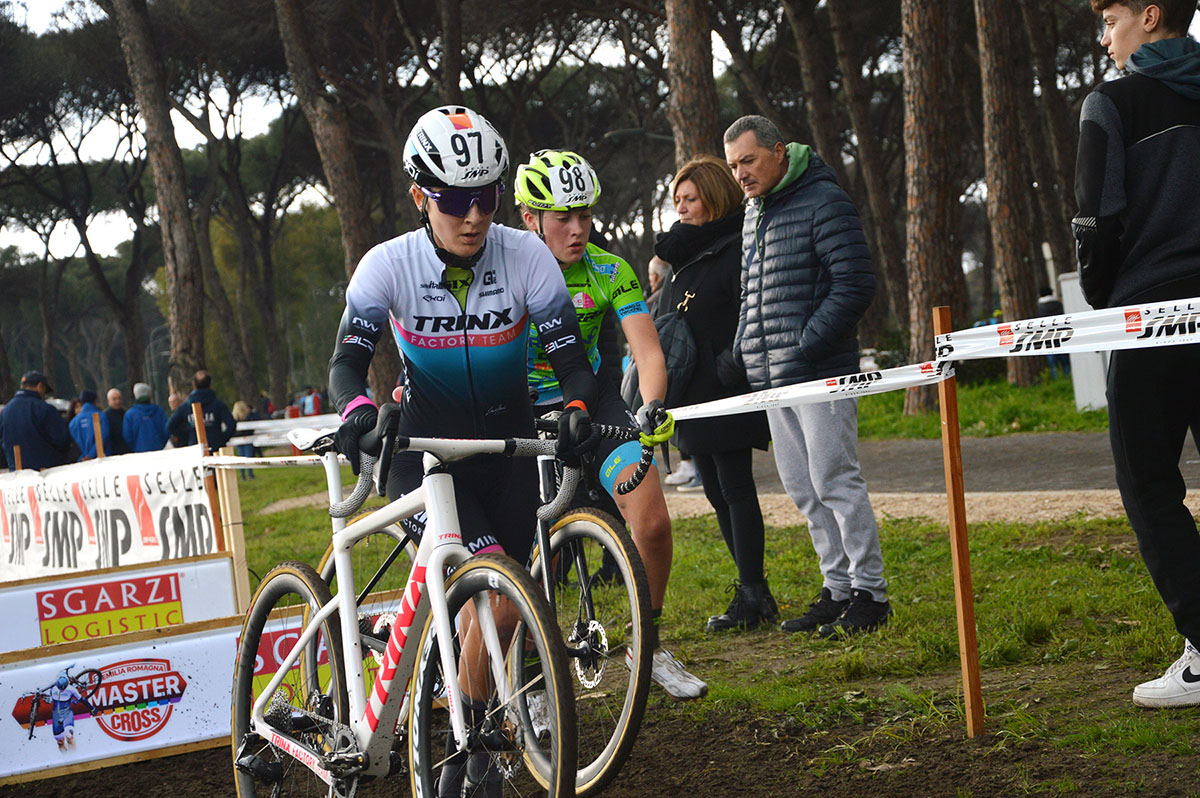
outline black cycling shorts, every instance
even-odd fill
[[[456,503],[464,545],[473,554],[491,551],[501,551],[521,564],[528,560],[536,532],[536,511],[539,506],[536,465],[534,458],[517,458],[500,455],[479,455],[465,460],[452,463],[447,468],[454,479]],[[403,452],[394,455],[387,485],[388,496],[391,501],[421,486],[423,477],[422,452]],[[426,513],[423,511],[400,522],[402,528],[419,540],[425,529]]]

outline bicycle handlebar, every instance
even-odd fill
[[[502,453],[508,456],[557,456],[557,440],[523,438],[483,441],[423,438],[394,435],[399,406],[389,403],[381,408],[376,428],[360,437],[360,466],[358,480],[350,496],[330,506],[330,515],[335,518],[347,518],[356,513],[366,501],[378,474],[377,493],[384,496],[392,453],[412,449],[427,450],[440,449],[455,456],[451,459],[489,452]],[[580,479],[579,468],[564,466],[562,480],[555,498],[538,509],[538,519],[548,522],[562,515],[569,505]],[[652,462],[653,450],[643,445],[641,460],[630,479],[616,486],[616,491],[623,496],[635,489],[644,478]],[[619,441],[638,440],[639,434],[636,429],[609,425],[594,424],[594,429],[603,437]],[[481,444],[493,443],[491,449]],[[372,452],[381,452],[377,458]]]

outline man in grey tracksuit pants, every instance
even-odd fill
[[[806,145],[784,143],[776,126],[764,117],[746,116],[733,123],[724,135],[726,159],[749,200],[743,231],[742,302],[733,352],[756,390],[857,373],[859,356],[855,327],[873,298],[875,279],[857,211],[828,166]],[[803,616],[782,622],[788,632],[817,632],[822,638],[871,631],[886,623],[891,613],[877,527],[857,457],[857,399],[846,399],[767,411],[776,463],[786,491],[806,518],[823,577],[822,593]]]

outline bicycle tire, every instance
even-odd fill
[[[275,652],[282,648],[284,654],[292,646],[280,647],[277,641],[297,632],[306,616],[331,600],[329,589],[310,565],[298,562],[285,562],[270,571],[259,585],[243,625],[238,648],[233,685],[231,740],[235,782],[238,798],[252,798],[257,795],[271,795],[274,785],[261,782],[237,764],[240,757],[252,756],[269,765],[277,762],[281,770],[280,795],[329,795],[329,787],[308,768],[250,731],[250,716],[255,697],[277,669]],[[329,659],[325,666],[306,650],[278,688],[267,711],[281,727],[302,723],[305,730],[290,729],[295,738],[319,751],[331,751],[334,724],[347,724],[349,712],[337,611],[322,621],[317,639]]]
[[[459,566],[446,582],[446,601],[453,619],[473,596],[499,593],[512,602],[524,633],[512,636],[507,658],[524,659],[527,639],[542,665],[538,681],[524,685],[511,684],[512,699],[525,695],[533,684],[544,687],[547,713],[545,737],[531,729],[527,711],[518,713],[514,701],[499,707],[497,691],[491,687],[488,712],[478,731],[474,752],[501,771],[501,795],[525,795],[543,791],[554,798],[569,798],[575,795],[576,727],[564,647],[542,590],[526,570],[505,555],[481,553]],[[455,750],[448,714],[435,711],[444,680],[432,613],[421,635],[418,661],[414,676],[408,740],[412,793],[417,798],[435,798],[439,778],[447,773],[448,751]],[[452,633],[455,659],[460,652],[459,633],[467,624],[459,622]],[[489,741],[501,738],[508,750]]]
[[[558,625],[569,652],[586,640],[600,650],[597,658],[568,655],[575,697],[579,739],[579,762],[576,787],[578,797],[597,794],[615,778],[632,751],[643,718],[651,681],[651,652],[645,649],[651,629],[649,589],[644,565],[628,532],[613,516],[593,508],[578,508],[559,519],[550,530],[551,562],[561,563],[561,556],[569,556],[569,565],[555,565],[555,612]],[[622,577],[620,585],[601,585],[594,577],[593,568],[599,568],[605,551],[613,556]],[[535,549],[531,571],[541,585],[542,557]],[[587,580],[580,579],[581,564]],[[625,651],[631,652],[628,667]]]
[[[83,699],[89,701],[98,691],[104,678],[98,669],[85,669],[72,678],[79,690]]]
[[[29,730],[28,739],[33,739],[34,735],[34,731],[37,724],[41,701],[40,694],[35,694],[31,701],[31,706],[29,724]]]

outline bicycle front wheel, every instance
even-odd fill
[[[555,615],[570,661],[579,736],[579,763],[576,787],[578,796],[594,795],[613,780],[630,754],[642,722],[651,678],[651,653],[645,649],[651,626],[649,590],[644,565],[628,532],[612,516],[592,508],[580,508],[561,518],[550,530],[551,563],[555,581]],[[535,551],[532,572],[540,584],[544,559]],[[600,570],[607,558],[611,566]]]
[[[268,573],[257,590],[243,626],[236,661],[233,689],[231,742],[238,798],[261,796],[326,796],[331,790],[313,771],[250,729],[251,709],[300,635],[306,619],[331,600],[329,590],[309,564],[287,561]],[[270,699],[264,714],[271,729],[320,755],[327,755],[353,743],[348,735],[348,702],[345,684],[338,613],[334,612],[319,625],[314,645],[307,646]]]
[[[506,556],[484,553],[461,564],[446,582],[447,610],[455,622],[451,641],[438,638],[431,613],[422,635],[414,681],[409,740],[413,796],[431,798],[484,786],[479,794],[528,795],[536,793],[562,798],[575,795],[576,725],[563,643],[543,594],[528,572]],[[467,638],[478,635],[477,616],[467,610],[468,604],[488,602],[499,615],[515,616],[520,633],[499,636],[505,660],[531,664],[522,683],[509,678],[514,667],[505,667],[506,685],[473,683],[460,657]],[[446,698],[447,675],[442,672],[441,646],[451,646],[466,704],[474,697],[475,707],[460,707],[468,727],[467,749],[459,751],[452,729]],[[534,718],[518,707],[533,690],[541,693],[541,705]],[[499,598],[506,600],[510,613],[497,609]]]
[[[95,669],[85,669],[74,677],[75,682],[84,700],[89,700],[96,694],[100,687],[102,682],[102,676],[99,670]]]

